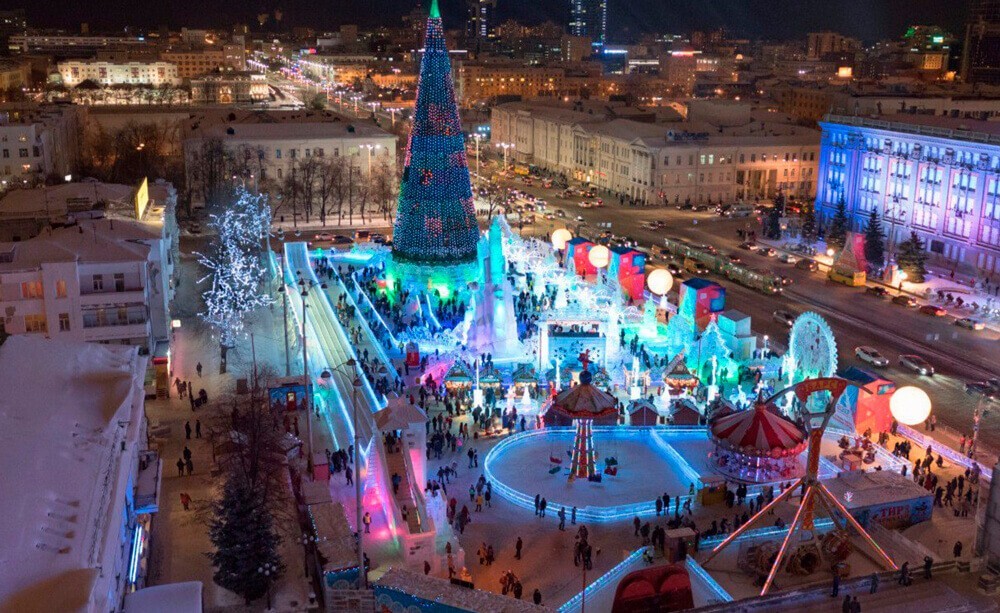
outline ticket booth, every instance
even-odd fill
[[[697,501],[704,506],[722,503],[725,499],[726,485],[726,479],[720,475],[706,475],[699,478],[699,488],[697,492]]]

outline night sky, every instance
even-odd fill
[[[774,38],[801,37],[805,32],[830,29],[871,41],[883,37],[897,38],[909,24],[940,24],[960,34],[969,0],[610,0],[609,28],[612,34],[649,30],[661,32],[679,32],[723,26],[740,36]],[[150,28],[162,24],[177,28],[182,25],[209,27],[230,25],[238,21],[252,23],[257,12],[282,8],[284,24],[329,27],[345,23],[397,25],[399,17],[418,4],[417,0],[45,0],[31,2],[21,0],[0,0],[1,8],[24,6],[28,10],[30,26],[78,28],[80,22],[88,21],[93,29],[118,29],[128,25]],[[564,23],[569,0],[499,0],[500,19],[511,17],[531,23],[549,18]],[[447,27],[459,27],[464,13],[464,0],[441,0]]]

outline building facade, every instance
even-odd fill
[[[180,85],[181,81],[177,65],[168,61],[138,62],[140,61],[117,62],[92,60],[69,60],[58,63],[57,67],[63,83],[67,87],[75,87],[87,79],[104,86],[125,84],[158,86],[165,85]]]
[[[176,65],[177,76],[181,79],[188,79],[214,72],[229,72],[246,70],[246,56],[245,49],[242,45],[230,43],[215,47],[203,48],[182,48],[165,51],[160,54],[160,60]]]
[[[152,349],[155,341],[169,339],[169,302],[172,296],[177,230],[173,217],[176,195],[168,184],[133,188],[129,186],[79,183],[32,190],[15,190],[0,201],[0,232],[6,242],[0,242],[0,315],[4,333],[11,335],[37,335],[55,339],[139,346],[143,351]],[[119,215],[109,212],[119,208],[132,215]],[[134,211],[143,209],[142,218],[136,219]],[[41,224],[36,220],[48,217],[49,223]],[[146,203],[137,208],[144,192]]]
[[[607,14],[608,4],[607,0],[570,0],[570,10],[569,33],[574,36],[589,37],[595,45],[603,46],[606,42],[607,26]]]
[[[816,207],[818,217],[825,223],[831,218],[840,199],[845,201],[853,230],[860,231],[874,209],[882,216],[890,257],[895,246],[914,232],[924,241],[932,262],[970,274],[987,275],[1000,273],[1000,128],[991,122],[920,116],[896,115],[878,119],[829,115],[821,123],[822,139]]]
[[[266,76],[262,74],[241,73],[237,74],[216,74],[190,79],[191,99],[194,104],[243,104],[261,102],[268,100],[269,92]]]
[[[62,178],[75,172],[79,161],[80,114],[78,109],[68,106],[43,106],[39,107],[22,107],[0,108],[0,190],[14,185],[31,186],[51,176]]]
[[[966,25],[961,74],[963,81],[1000,84],[1000,0],[971,0],[969,8],[969,16]]]
[[[648,123],[626,119],[618,119],[562,108],[514,102],[493,107],[491,118],[491,136],[494,141],[514,143],[514,159],[591,184],[642,204],[719,203],[772,198],[780,191],[789,197],[810,198],[815,194],[816,168],[819,149],[817,131],[795,126],[754,122],[738,128],[721,128],[705,122]]]

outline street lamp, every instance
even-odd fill
[[[346,362],[338,366],[323,371],[320,376],[324,381],[329,381],[333,376],[331,371],[340,371],[345,375],[341,369],[349,367],[352,378],[352,417],[354,433],[354,445],[353,460],[355,473],[354,478],[356,501],[356,514],[357,548],[359,575],[359,588],[367,587],[367,576],[364,561],[362,528],[363,512],[359,458],[360,439],[358,415],[358,392],[362,385],[357,369],[357,361],[350,357]]]
[[[472,135],[473,140],[474,138],[476,149],[476,182],[478,187],[480,183],[480,142],[484,135],[477,133]]]
[[[305,577],[309,578],[309,556],[311,547],[315,547],[318,543],[328,541],[327,537],[321,537],[311,531],[309,532],[305,532],[300,536],[299,541],[303,546],[305,551],[305,558],[304,573]]]
[[[368,150],[368,155],[367,174],[370,179],[372,167],[372,160],[373,152],[382,146],[378,144],[362,144],[360,148]]]
[[[265,582],[267,590],[267,609],[271,610],[272,606],[271,595],[271,585],[274,579],[277,575],[278,569],[277,565],[266,561],[265,563],[258,567],[258,572]]]
[[[307,323],[307,299],[311,291],[317,287],[327,290],[326,282],[317,286],[315,282],[310,279],[308,282],[300,276],[298,282],[302,299],[302,335],[303,367],[305,390],[305,407],[306,411],[308,440],[307,453],[307,468],[310,480],[313,480],[313,447],[312,414],[311,379],[308,368],[308,358],[306,329]]]

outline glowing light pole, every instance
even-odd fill
[[[308,369],[308,358],[306,329],[307,325],[307,299],[310,293],[317,285],[311,280],[307,282],[300,277],[298,283],[301,289],[302,305],[302,336],[303,368],[305,388],[305,407],[306,411],[308,444],[307,469],[309,473],[310,480],[314,479],[313,472],[313,448],[312,415],[311,380]],[[323,290],[327,289],[327,284],[323,283],[318,286]]]
[[[480,142],[484,135],[477,133],[472,136],[475,142],[476,150],[476,183],[478,187],[481,181],[480,176]]]

